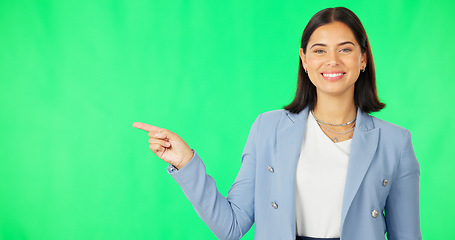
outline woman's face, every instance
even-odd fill
[[[334,22],[322,26],[316,29],[312,34],[307,45],[306,55],[301,47],[300,54],[303,66],[307,70],[311,82],[316,86],[318,97],[323,94],[334,95],[344,95],[348,97],[353,97],[355,83],[359,76],[361,69],[365,68],[366,64],[366,53],[362,54],[359,44],[356,40],[353,33],[349,27],[343,23],[339,22]]]

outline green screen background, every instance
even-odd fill
[[[455,84],[453,79],[455,3],[448,1],[220,1],[202,0],[190,1],[92,0],[64,1],[59,0],[37,1],[0,1],[0,239],[215,239],[214,235],[199,218],[177,184],[166,172],[167,164],[158,159],[148,148],[148,134],[131,126],[134,121],[147,122],[176,132],[199,153],[222,194],[226,195],[240,167],[240,156],[252,122],[262,112],[281,108],[292,100],[295,92],[300,38],[304,27],[313,14],[326,7],[345,6],[354,11],[363,22],[369,36],[375,59],[379,96],[388,106],[375,116],[402,126],[412,131],[415,151],[421,166],[420,191],[422,233],[425,239],[447,239],[455,235],[454,220],[455,210],[453,141],[451,136],[455,130],[453,105]],[[253,239],[255,233],[251,230],[243,239]]]

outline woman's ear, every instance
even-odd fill
[[[361,63],[362,67],[363,65],[362,69],[365,68],[366,68],[367,62],[367,54],[366,52],[362,54]]]
[[[300,48],[299,52],[300,58],[302,62],[302,64],[305,70],[306,68],[307,70],[307,65],[305,53],[303,52],[303,48]]]

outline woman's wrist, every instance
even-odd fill
[[[178,170],[182,169],[184,166],[190,162],[194,155],[194,154],[193,150],[190,150],[185,156],[179,164],[173,165]]]

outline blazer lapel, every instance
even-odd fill
[[[284,216],[289,223],[284,225],[290,228],[285,230],[295,235],[295,193],[296,171],[297,164],[299,157],[306,124],[306,120],[308,115],[308,107],[297,114],[291,113],[286,111],[285,114],[278,125],[277,134],[277,149],[275,158],[277,162],[273,164],[276,166],[277,182],[278,186],[282,186],[281,188],[282,198],[280,203],[280,207],[283,211]]]
[[[341,225],[341,229],[343,229],[343,224],[352,202],[369,167],[377,148],[379,137],[379,128],[374,128],[372,117],[366,113],[363,112],[358,109],[357,114],[357,121],[352,141],[345,186],[342,206]]]

